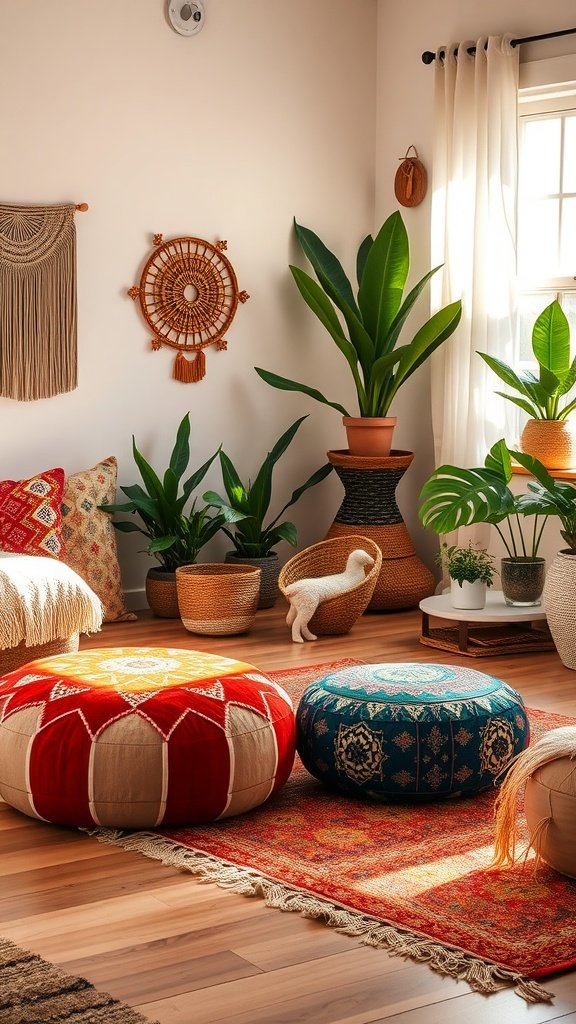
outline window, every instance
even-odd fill
[[[537,316],[554,298],[558,298],[570,322],[573,351],[576,356],[576,97],[573,90],[542,98],[542,90],[534,90],[540,95],[520,95],[520,127],[518,215],[519,337],[519,362],[522,367],[531,369],[535,366],[531,345],[532,327]]]

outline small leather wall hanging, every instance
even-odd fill
[[[139,299],[142,313],[154,336],[151,341],[152,350],[159,350],[163,344],[178,350],[173,373],[174,379],[187,383],[200,381],[206,373],[204,348],[214,344],[221,351],[228,347],[224,335],[233,320],[239,302],[244,303],[250,298],[246,291],[239,291],[236,276],[231,263],[222,253],[227,249],[227,241],[220,241],[213,245],[207,241],[192,237],[178,237],[164,242],[162,234],[154,234],[153,239],[154,249],[146,262],[139,284],[129,288],[128,295],[135,300]],[[187,358],[187,353],[192,354],[195,358]]]
[[[419,205],[425,197],[427,188],[427,172],[419,157],[416,149],[412,144],[408,149],[404,157],[400,158],[401,163],[396,173],[394,184],[394,190],[396,198],[403,207],[411,207]],[[409,156],[410,149],[414,150],[414,157]]]

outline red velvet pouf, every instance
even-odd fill
[[[295,746],[294,716],[289,696],[268,677],[249,664],[196,651],[159,648],[115,648],[60,655],[30,663],[0,678],[0,797],[22,812],[57,824],[133,828],[199,823],[243,813],[261,804],[285,783],[292,768]]]

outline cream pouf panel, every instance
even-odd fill
[[[295,723],[290,697],[275,683],[251,664],[195,651],[164,648],[115,648],[94,650],[38,660],[9,673],[0,680],[0,797],[22,812],[61,825],[139,828],[204,822],[245,812],[261,804],[283,785],[291,771],[295,749]]]
[[[517,757],[503,784],[497,803],[495,838],[495,862],[497,866],[508,866],[525,853],[518,842],[518,816],[519,798],[524,788],[524,811],[528,828],[528,846],[534,851],[536,865],[542,860],[560,873],[576,878],[576,726],[563,726],[546,732],[540,740]]]

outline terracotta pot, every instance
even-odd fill
[[[548,469],[564,470],[574,468],[576,464],[576,420],[543,420],[529,419],[521,435],[520,444],[522,451],[535,457]]]
[[[520,557],[506,557],[501,559],[501,584],[505,603],[510,606],[527,607],[540,605],[542,593],[544,588],[546,562],[544,558]]]
[[[239,556],[236,551],[228,551],[225,556],[225,562],[230,564],[249,565],[260,568],[261,572],[258,609],[274,607],[278,594],[278,578],[280,569],[279,558],[277,552],[271,552],[268,556],[258,557]]]
[[[565,549],[557,553],[547,574],[544,589],[544,599],[549,629],[562,663],[569,669],[576,670],[576,554]]]
[[[343,421],[346,431],[348,443],[348,449],[351,455],[368,456],[389,456],[391,449],[394,429],[397,421],[397,417],[343,417]]]
[[[161,569],[151,568],[148,572],[145,585],[146,597],[150,608],[156,616],[166,618],[180,618],[178,604],[175,573],[166,571]]]

